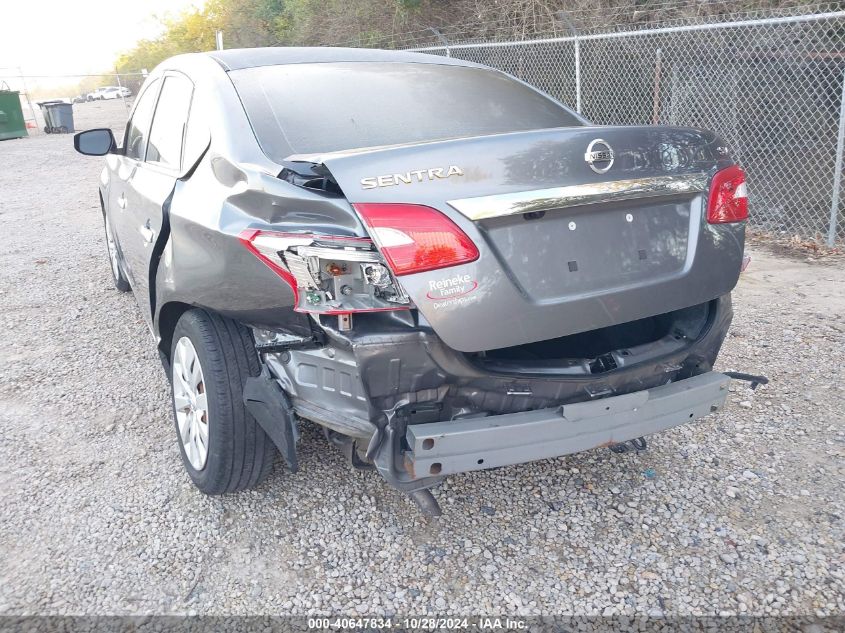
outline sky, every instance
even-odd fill
[[[157,36],[162,30],[160,18],[203,5],[203,0],[38,0],[34,3],[23,0],[5,0],[0,11],[0,80],[5,79],[11,84],[19,83],[6,76],[17,74],[17,66],[22,67],[24,75],[65,75],[101,72],[110,68],[119,53],[132,48],[138,40]],[[27,83],[42,85],[68,83],[72,79],[27,79]]]

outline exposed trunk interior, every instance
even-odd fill
[[[712,302],[702,304],[621,324],[534,343],[465,354],[478,367],[497,372],[523,374],[599,374],[664,354],[689,344],[703,334]]]

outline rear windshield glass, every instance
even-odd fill
[[[554,101],[500,73],[483,69],[435,64],[350,62],[279,65],[231,71],[230,75],[240,95],[250,122],[265,153],[273,160],[280,161],[293,154],[307,154],[527,130],[582,125],[577,117]]]

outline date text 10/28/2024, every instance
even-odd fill
[[[327,631],[350,630],[391,630],[396,629],[406,631],[470,630],[489,631],[518,631],[527,629],[527,622],[519,619],[491,617],[477,617],[473,618],[463,617],[423,617],[338,617],[308,618],[307,626],[309,630],[323,630]]]

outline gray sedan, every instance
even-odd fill
[[[712,369],[732,317],[730,295],[741,271],[747,203],[745,177],[716,134],[683,127],[597,127],[548,96],[507,74],[473,63],[435,56],[378,50],[272,48],[183,55],[164,62],[145,80],[120,143],[105,129],[79,133],[74,144],[82,154],[106,156],[98,189],[111,272],[118,290],[134,292],[172,385],[175,428],[186,471],[200,490],[212,495],[254,487],[270,473],[277,450],[290,470],[297,469],[298,426],[304,418],[323,427],[327,443],[340,449],[354,468],[373,468],[390,484],[408,493],[427,513],[439,512],[430,489],[449,474],[553,457],[601,446],[645,448],[643,436],[701,417],[724,405],[729,377]]]

